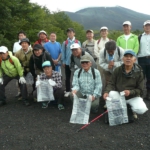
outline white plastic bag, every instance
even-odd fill
[[[26,83],[28,85],[32,85],[34,82],[32,74],[31,74],[29,71],[25,77]]]
[[[91,106],[91,101],[92,103],[90,96],[86,99],[76,97],[78,96],[76,95],[74,95],[73,107],[72,114],[70,119],[70,123],[85,124],[87,124],[89,121],[89,117]]]
[[[125,123],[129,123],[128,122],[127,107],[125,97],[120,95],[119,92],[113,91],[112,90],[109,94],[109,98],[107,98],[106,102],[108,113],[109,121],[109,125],[112,126],[121,124]]]

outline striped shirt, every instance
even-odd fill
[[[81,69],[76,70],[74,74],[73,79],[72,86],[73,86],[72,90],[76,90],[81,92],[83,95],[84,97],[84,95],[89,96],[87,95],[92,95],[96,98],[101,96],[102,87],[102,83],[100,74],[98,70],[96,69],[94,69],[95,73],[95,79],[93,79],[93,75],[91,69],[91,67],[87,72],[82,69],[79,79],[78,77],[79,71]]]

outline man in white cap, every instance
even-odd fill
[[[46,31],[43,30],[39,31],[39,33],[37,35],[39,39],[33,44],[36,45],[34,44],[39,44],[43,46],[44,46],[45,43],[49,42],[48,38],[47,40],[47,35]]]
[[[83,55],[80,60],[81,66],[81,68],[75,71],[73,78],[72,86],[73,86],[72,90],[72,94],[76,94],[79,98],[86,98],[86,97],[91,95],[92,97],[92,103],[91,110],[93,113],[97,113],[98,112],[99,104],[99,99],[101,95],[102,87],[101,75],[100,74],[98,70],[91,67],[92,64],[91,61],[90,57],[86,55]]]
[[[27,98],[28,93],[27,95],[26,81],[23,76],[23,69],[19,61],[15,56],[9,55],[7,47],[3,46],[1,46],[0,49],[0,57],[2,58],[0,66],[0,106],[5,105],[6,103],[5,90],[5,86],[13,79],[17,79],[19,81],[19,85],[21,90],[22,100],[23,98],[23,103],[27,106],[29,106],[30,105]]]
[[[100,50],[101,50],[105,47],[105,43],[109,41],[110,39],[106,36],[108,36],[108,28],[105,26],[104,26],[100,28],[100,39],[99,39],[95,42],[94,49],[94,53],[97,58],[97,63],[99,63]]]
[[[143,25],[144,33],[139,36],[140,50],[139,48],[138,58],[138,62],[141,67],[142,67],[144,75],[146,79],[146,84],[147,94],[146,99],[150,101],[150,20],[146,20],[148,21],[145,21]]]
[[[97,60],[97,58],[94,53],[94,50],[95,40],[93,39],[94,35],[94,31],[90,29],[86,31],[86,36],[87,40],[82,43],[82,48],[88,49],[91,53],[95,61]]]
[[[134,51],[136,55],[138,53],[139,47],[138,36],[135,36],[137,35],[131,33],[131,23],[130,21],[126,21],[122,23],[123,27],[123,30],[124,34],[118,37],[117,40],[117,46],[119,46],[123,48],[125,50],[126,50],[130,49]]]

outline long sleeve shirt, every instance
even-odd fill
[[[94,69],[95,73],[95,79],[93,79],[93,76],[91,68],[86,72],[83,68],[80,74],[80,75],[79,79],[78,76],[80,69],[76,70],[74,74],[73,79],[72,86],[73,86],[72,90],[76,90],[81,92],[84,95],[89,96],[87,95],[92,95],[97,98],[101,96],[102,87],[102,83],[100,74],[98,70],[96,69]]]

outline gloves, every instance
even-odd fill
[[[48,81],[51,86],[55,86],[56,84],[56,82],[50,79]]]
[[[19,83],[24,84],[26,83],[26,81],[24,77],[20,77],[19,82]]]
[[[0,84],[3,84],[3,80],[4,79],[0,78]]]
[[[40,81],[36,81],[36,88],[42,83]]]

